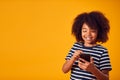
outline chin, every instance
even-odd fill
[[[85,43],[90,44],[94,44],[96,43],[91,41],[87,41]]]

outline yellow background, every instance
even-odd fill
[[[64,75],[61,69],[63,64],[65,60],[64,59],[70,49],[75,41],[74,37],[71,34],[71,28],[73,21],[74,18],[80,13],[85,12],[89,12],[95,10],[103,12],[108,19],[110,20],[111,30],[109,36],[109,40],[106,44],[102,44],[108,48],[111,61],[113,70],[110,73],[110,80],[120,80],[120,76],[119,72],[120,66],[120,54],[119,50],[120,42],[120,19],[120,10],[119,5],[120,7],[120,1],[118,0],[7,0],[1,0],[0,3],[0,80],[69,80],[69,73]]]

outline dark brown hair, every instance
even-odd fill
[[[83,42],[83,40],[81,36],[81,32],[82,26],[85,22],[91,29],[95,29],[99,32],[98,33],[97,37],[96,42],[100,42],[103,43],[107,41],[108,39],[108,35],[110,28],[109,21],[108,20],[101,12],[97,11],[93,11],[89,13],[86,12],[78,15],[74,20],[74,22],[72,26],[72,33],[75,37],[78,43],[79,42]]]

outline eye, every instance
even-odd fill
[[[87,32],[87,30],[83,29],[82,32]]]
[[[83,32],[88,32],[85,30],[83,30]]]
[[[91,30],[92,33],[96,33],[98,31],[95,30]]]

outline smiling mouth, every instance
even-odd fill
[[[92,40],[92,37],[87,37],[84,39],[88,40]]]

